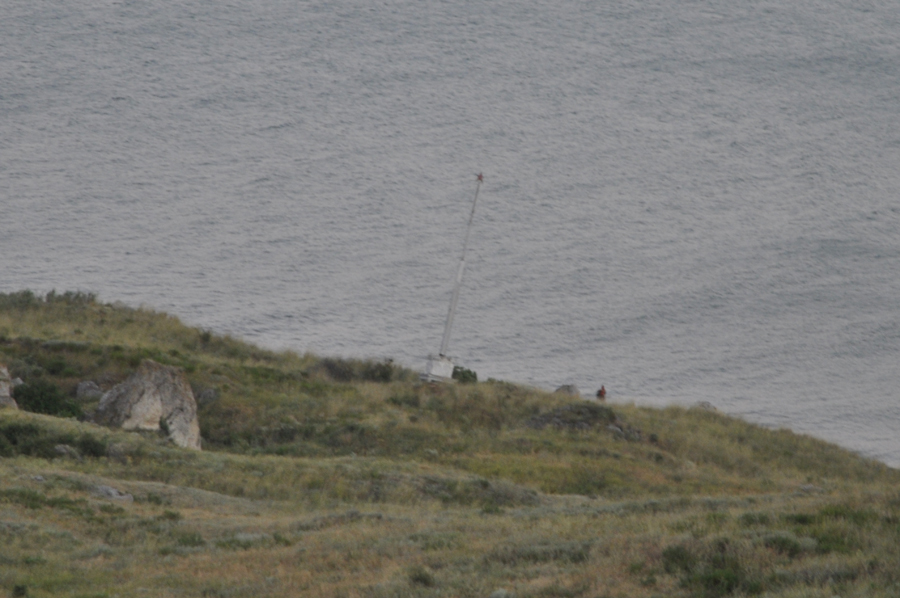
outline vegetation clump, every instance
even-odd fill
[[[617,422],[617,417],[611,408],[605,405],[589,403],[575,403],[554,409],[534,416],[527,421],[526,425],[538,429],[542,429],[549,426],[559,429],[586,430],[597,427],[612,425]]]
[[[74,401],[65,395],[58,385],[50,381],[35,377],[33,381],[19,385],[14,389],[13,396],[20,408],[31,412],[64,417],[80,417],[83,413],[82,408]]]
[[[452,373],[452,379],[456,380],[461,383],[476,383],[478,379],[476,371],[459,366],[454,366]]]
[[[48,459],[58,458],[62,455],[55,447],[62,446],[72,446],[80,455],[88,457],[100,457],[106,455],[107,447],[106,442],[86,430],[79,433],[57,431],[51,427],[43,426],[36,422],[4,421],[0,420],[0,457],[30,456]]]

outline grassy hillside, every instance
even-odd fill
[[[187,325],[166,314],[97,302],[92,295],[73,293],[40,297],[24,292],[0,296],[0,362],[26,383],[15,390],[39,414],[0,408],[0,591],[13,596],[484,596],[503,590],[517,596],[897,596],[900,592],[900,472],[821,441],[785,430],[769,430],[714,412],[697,409],[599,405],[504,382],[444,385],[421,384],[415,373],[388,362],[349,360],[273,352]],[[198,398],[204,452],[177,449],[157,435],[115,431],[78,421],[77,416],[96,407],[97,399],[78,401],[73,391],[79,382],[92,379],[105,391],[124,379],[146,358],[183,368]],[[132,501],[116,497],[107,487],[129,494]]]

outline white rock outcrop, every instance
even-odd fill
[[[99,424],[130,430],[167,430],[170,440],[178,446],[200,450],[201,444],[196,402],[189,384],[183,372],[177,368],[160,364],[151,360],[144,360],[136,371],[124,382],[114,387],[103,395],[93,418]]]
[[[11,395],[12,382],[11,382],[9,373],[5,365],[0,364],[0,407],[8,406],[16,409],[18,408],[17,404]]]

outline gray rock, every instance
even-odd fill
[[[0,407],[11,407],[18,410],[17,404],[11,395],[11,390],[12,384],[9,373],[5,365],[0,364]]]
[[[692,406],[692,408],[708,411],[717,411],[716,407],[713,406],[710,402],[706,401],[699,401]]]
[[[579,389],[575,385],[568,384],[558,387],[554,392],[554,393],[570,395],[571,396],[581,396]]]
[[[515,594],[505,589],[500,588],[496,590],[490,594],[489,598],[515,598]]]
[[[98,497],[113,500],[120,500],[126,502],[133,502],[133,497],[131,494],[123,492],[110,486],[104,485],[99,485],[94,488],[93,494]]]
[[[76,398],[88,400],[102,397],[103,393],[100,387],[93,381],[82,381],[77,385],[76,392]]]
[[[167,430],[169,439],[178,446],[199,450],[201,445],[196,403],[189,384],[181,369],[160,364],[150,360],[144,360],[136,372],[126,380],[103,395],[94,417],[95,423],[130,430],[142,430],[159,431],[162,425]]]

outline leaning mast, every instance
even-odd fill
[[[468,243],[477,203],[478,196],[483,177],[480,172],[476,177],[476,188],[461,255],[457,271],[452,295],[450,303],[439,353],[437,357],[433,356],[429,357],[427,366],[422,378],[431,381],[443,381],[452,379],[453,363],[447,355],[451,331],[463,278]]]

